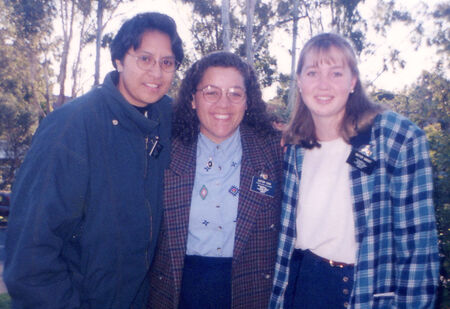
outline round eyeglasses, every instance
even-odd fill
[[[174,72],[179,66],[179,62],[174,57],[168,56],[170,57],[162,57],[161,59],[157,60],[155,58],[152,54],[133,55],[129,53],[128,54],[128,55],[136,59],[137,66],[141,69],[145,71],[150,71],[154,66],[157,62],[162,70],[165,72],[170,73]]]
[[[239,104],[244,102],[246,97],[246,93],[244,88],[238,86],[234,87],[231,87],[227,89],[223,89],[212,85],[208,85],[204,87],[196,90],[197,91],[201,91],[205,100],[210,103],[215,103],[219,101],[222,96],[223,92],[225,92],[227,97],[232,103]]]

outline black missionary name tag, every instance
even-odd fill
[[[254,192],[262,194],[270,197],[274,197],[275,191],[275,184],[271,181],[264,178],[268,178],[266,177],[259,177],[253,176],[250,190]]]
[[[360,152],[353,149],[352,150],[346,162],[350,164],[352,166],[358,169],[367,174],[371,174],[373,172],[376,162],[375,160]]]

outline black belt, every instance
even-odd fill
[[[306,254],[308,254],[315,258],[325,262],[331,266],[332,267],[337,267],[341,268],[348,267],[353,267],[356,265],[352,263],[345,263],[327,259],[318,255],[315,254],[309,250],[295,249],[296,254],[303,256]]]

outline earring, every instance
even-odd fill
[[[351,89],[350,93],[353,94],[354,93],[354,89]]]

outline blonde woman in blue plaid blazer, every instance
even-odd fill
[[[339,35],[326,33],[313,37],[303,48],[297,68],[298,104],[284,135],[287,146],[284,169],[285,175],[280,236],[273,288],[269,308],[433,308],[438,283],[439,265],[434,209],[432,202],[432,173],[425,133],[409,120],[393,112],[384,110],[370,101],[365,94],[360,81],[356,58],[351,45]],[[335,183],[327,184],[328,179],[338,179]],[[339,167],[338,176],[334,175],[335,166]]]

